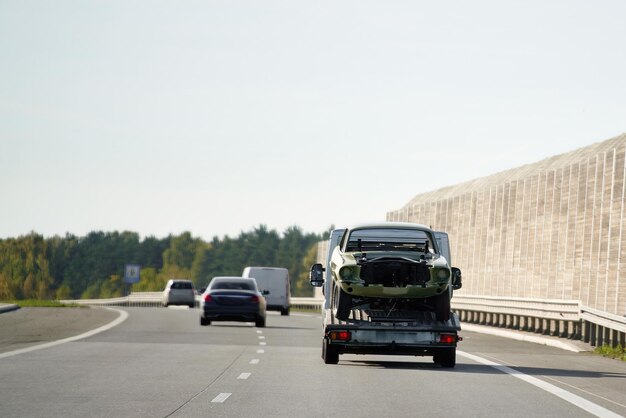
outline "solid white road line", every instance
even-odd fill
[[[549,383],[523,373],[519,371],[479,356],[457,350],[457,354],[479,363],[490,366],[500,371],[522,380],[533,385],[558,397],[596,416],[602,417],[618,418],[622,416],[603,407],[574,394]]]
[[[463,331],[466,331],[497,336],[516,340],[535,343],[574,352],[582,352],[583,349],[555,337],[547,337],[528,334],[521,332],[500,329],[494,327],[472,324],[463,323]]]
[[[215,397],[211,402],[214,403],[221,403],[225,402],[228,398],[228,397],[232,395],[232,393],[221,393]]]
[[[237,379],[244,380],[248,379],[250,377],[251,373],[241,373],[237,378]]]
[[[106,309],[117,311],[120,315],[118,318],[108,324],[76,336],[66,338],[34,346],[32,346],[16,350],[3,353],[0,353],[0,359],[16,355],[51,347],[63,344],[69,342],[75,341],[89,337],[110,329],[118,325],[127,319],[128,313],[119,309],[107,308]]]
[[[254,359],[250,360],[249,364],[259,364],[260,360],[258,359]]]

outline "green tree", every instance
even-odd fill
[[[294,286],[295,290],[294,289],[293,293],[301,297],[309,297],[313,296],[314,291],[312,286],[310,285],[309,276],[310,267],[317,262],[317,243],[315,243],[310,246],[302,260],[302,268],[299,274],[296,279]]]

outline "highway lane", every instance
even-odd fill
[[[321,320],[313,315],[269,315],[266,328],[260,329],[249,324],[217,323],[208,327],[199,327],[198,310],[137,308],[125,310],[131,314],[126,321],[110,330],[86,339],[0,360],[0,417],[76,416],[181,417],[219,416],[236,417],[267,416],[285,417],[464,416],[557,416],[584,417],[592,415],[582,409],[537,387],[472,359],[460,356],[454,369],[440,369],[428,358],[344,355],[338,365],[324,365],[321,359]],[[485,335],[464,332],[460,350],[496,362],[517,367],[519,371],[566,390],[620,415],[626,415],[626,364],[608,359]]]

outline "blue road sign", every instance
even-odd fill
[[[127,283],[138,283],[140,279],[140,269],[141,271],[140,265],[128,264],[125,267],[124,282]]]

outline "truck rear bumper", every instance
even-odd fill
[[[368,354],[391,355],[431,356],[443,349],[446,350],[455,349],[457,345],[408,345],[391,343],[378,345],[370,344],[360,344],[356,345],[350,344],[341,344],[333,343],[330,345],[336,349],[338,354]]]

